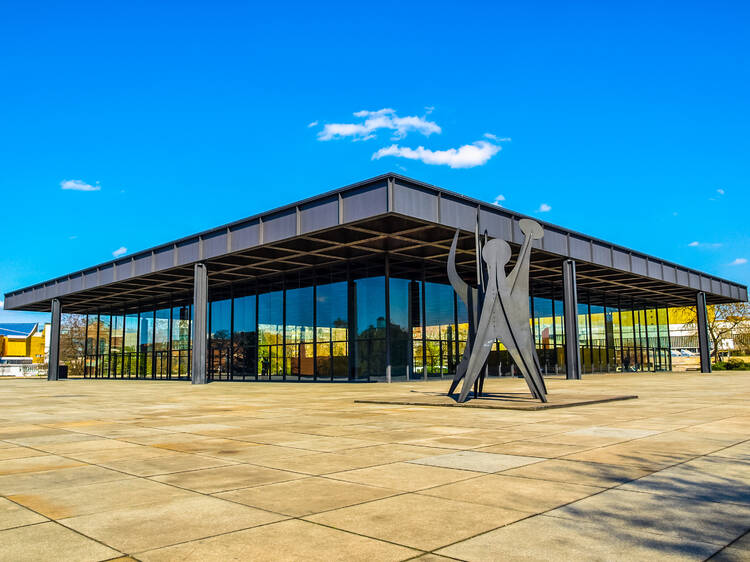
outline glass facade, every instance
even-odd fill
[[[211,380],[384,381],[389,360],[392,380],[438,379],[452,377],[463,352],[469,331],[467,310],[447,282],[440,266],[401,262],[386,268],[384,260],[363,264],[348,261],[337,270],[314,270],[273,279],[222,287],[209,295],[208,324],[208,375]],[[85,377],[99,378],[189,379],[191,367],[191,295],[183,295],[181,301],[121,314],[89,314],[86,321]],[[616,294],[579,290],[578,333],[583,373],[669,370],[671,366],[667,309],[631,300]],[[531,326],[543,373],[552,375],[565,373],[565,333],[561,284],[532,282],[530,293]],[[505,347],[496,342],[488,361],[488,376],[515,375],[515,369]]]

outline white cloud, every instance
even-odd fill
[[[374,133],[381,129],[385,129],[394,131],[392,138],[397,139],[403,138],[410,132],[418,132],[425,136],[435,133],[441,133],[441,129],[437,124],[422,117],[413,116],[399,117],[393,109],[385,108],[375,111],[362,110],[354,113],[355,117],[365,119],[360,123],[332,123],[324,125],[323,130],[318,133],[318,139],[324,141],[350,137],[354,140],[367,140],[374,137]]]
[[[4,301],[0,300],[0,310],[4,309]]]
[[[77,235],[71,235],[67,238],[70,240],[74,240],[77,239]]]
[[[505,201],[505,199],[504,195],[500,194],[499,194],[492,203],[497,206],[502,206],[501,203],[501,202]]]
[[[395,144],[388,147],[382,148],[373,154],[372,159],[376,160],[386,156],[392,156],[421,161],[426,164],[435,165],[447,165],[453,168],[469,168],[485,164],[490,158],[500,151],[501,147],[485,141],[478,141],[472,144],[445,150],[431,150],[420,146],[415,149],[399,146]]]
[[[689,247],[714,248],[718,248],[722,246],[722,243],[711,243],[694,241],[688,244]]]
[[[725,190],[720,188],[716,190],[718,194],[723,195],[725,194]]]
[[[547,212],[551,211],[552,207],[549,205],[543,202],[537,210],[537,212]]]
[[[745,258],[737,258],[728,265],[730,265],[734,266],[739,265],[743,265],[747,263],[749,261]]]
[[[126,253],[127,252],[127,248],[123,246],[119,247],[119,248],[112,252],[113,257],[118,257]]]
[[[689,243],[688,246],[693,247],[697,247],[701,244],[697,241],[692,241],[694,242]]]
[[[425,106],[425,110],[426,114],[431,114],[435,109],[435,107],[433,106]]]
[[[65,190],[86,191],[99,191],[101,188],[98,181],[93,185],[86,183],[81,180],[64,180],[60,183],[61,189]]]
[[[503,137],[503,138],[497,136],[497,135],[490,133],[486,133],[483,135],[486,139],[487,138],[496,142],[504,142],[511,141],[511,138],[507,137]]]
[[[320,123],[316,120],[307,125],[308,128],[311,128],[316,126]]]

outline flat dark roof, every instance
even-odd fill
[[[211,283],[227,283],[244,278],[261,277],[307,267],[319,266],[386,252],[411,259],[444,260],[455,228],[463,232],[462,253],[467,265],[473,258],[473,233],[478,220],[480,231],[518,246],[523,238],[517,223],[524,215],[402,176],[389,173],[101,264],[5,294],[6,310],[49,310],[52,298],[59,298],[66,312],[88,312],[132,306],[192,288],[192,264],[205,261],[209,266]],[[746,286],[548,223],[542,222],[546,233],[532,259],[532,278],[559,278],[559,261],[570,258],[578,262],[579,287],[614,291],[657,304],[678,306],[693,304],[696,292],[705,292],[709,303],[748,301]]]

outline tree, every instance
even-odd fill
[[[60,341],[60,362],[68,366],[68,377],[82,377],[84,373],[84,348],[85,350],[86,324],[85,315],[69,314],[63,314],[61,318]]]
[[[707,324],[712,346],[712,353],[714,360],[718,360],[718,355],[721,343],[733,336],[739,331],[747,331],[750,320],[750,304],[746,302],[736,302],[727,304],[711,305],[707,306]],[[697,330],[698,323],[697,316],[697,311],[696,307],[685,308],[686,319],[685,326]]]

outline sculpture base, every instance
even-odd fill
[[[556,393],[548,396],[548,402],[543,403],[526,393],[484,393],[478,398],[472,398],[463,403],[457,402],[457,394],[451,395],[432,393],[425,393],[413,391],[409,396],[388,398],[389,399],[363,399],[355,400],[356,403],[385,404],[419,406],[457,407],[532,411],[572,407],[633,399],[637,399],[638,395],[597,395],[563,394]]]

